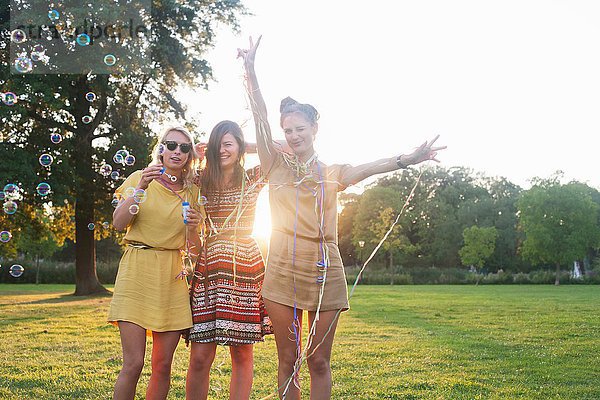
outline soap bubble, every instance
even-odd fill
[[[11,92],[7,92],[3,94],[2,99],[3,103],[9,106],[11,106],[17,103],[17,97],[15,93]]]
[[[5,213],[11,215],[16,213],[18,207],[16,202],[9,200],[10,201],[6,201],[3,205],[3,209]]]
[[[50,135],[50,139],[52,143],[57,144],[61,142],[62,140],[63,139],[61,134],[57,133],[54,133]]]
[[[120,174],[117,170],[111,172],[110,177],[114,180],[118,180],[120,176]]]
[[[92,122],[93,120],[92,116],[86,115],[82,117],[82,121],[84,124],[88,124]]]
[[[28,57],[26,57],[22,56],[24,57],[19,57],[15,60],[14,64],[14,68],[20,73],[27,73],[31,71],[33,67],[32,62],[32,60]]]
[[[11,200],[12,199],[17,199],[19,196],[19,188],[16,184],[10,183],[9,183],[4,186],[3,191],[4,194],[6,198],[7,199]]]
[[[20,265],[17,264],[13,265],[12,265],[9,270],[9,274],[13,277],[17,278],[21,276],[24,272],[24,268]]]
[[[124,161],[126,165],[130,166],[134,165],[136,160],[134,155],[130,154],[129,155],[125,157]]]
[[[25,42],[27,39],[26,33],[22,30],[20,29],[16,29],[11,32],[11,41],[18,44]]]
[[[142,203],[146,201],[147,199],[147,194],[145,190],[143,189],[136,189],[134,193],[133,198],[136,203]]]
[[[4,201],[6,197],[6,193],[5,195],[4,191],[0,191],[0,201]]]
[[[89,223],[87,227],[88,227],[89,230],[94,230],[95,228],[95,224],[93,223]]]
[[[87,101],[92,102],[96,100],[96,95],[92,92],[88,92],[86,95],[86,97]]]
[[[36,52],[32,52],[31,55],[31,61],[32,61],[36,62],[40,60],[42,56],[42,53]]]
[[[47,196],[49,193],[51,189],[50,185],[48,183],[44,182],[43,182],[39,184],[38,184],[36,188],[37,193],[41,196]]]
[[[132,204],[129,208],[129,212],[133,215],[134,215],[138,214],[139,210],[139,205],[135,204]]]
[[[39,163],[43,166],[49,166],[52,164],[53,160],[53,158],[50,154],[44,153],[39,158]]]
[[[103,176],[107,177],[108,176],[112,173],[112,166],[109,164],[104,163],[100,168],[100,172]]]
[[[11,240],[12,236],[12,234],[8,231],[3,231],[1,232],[0,233],[0,242],[5,243],[9,242]]]
[[[125,189],[124,194],[125,198],[127,198],[132,197],[135,193],[136,188],[132,187],[129,187]]]
[[[161,155],[164,153],[165,149],[165,145],[161,143],[160,145],[159,143],[158,150],[158,154]]]
[[[123,149],[121,149],[116,152],[113,158],[113,161],[116,163],[121,164],[125,164],[125,160],[128,155],[129,157],[129,153],[127,150]]]
[[[109,229],[110,225],[108,221],[107,223],[106,221],[102,223],[102,227],[105,229]]]
[[[206,205],[208,202],[207,197],[202,195],[198,199],[199,204],[202,205]]]
[[[58,11],[53,9],[54,10],[50,10],[48,14],[48,18],[53,21],[58,20],[60,16],[59,12]]]
[[[91,40],[88,34],[82,33],[83,34],[79,34],[76,39],[77,44],[81,46],[86,46],[90,44]]]
[[[117,60],[115,56],[111,54],[107,54],[104,58],[104,62],[107,66],[111,66],[115,65]]]

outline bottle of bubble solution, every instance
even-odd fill
[[[187,224],[187,213],[190,208],[190,206],[189,202],[185,201],[182,204],[182,212],[184,224]]]

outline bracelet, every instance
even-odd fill
[[[404,165],[401,161],[401,156],[403,155],[399,155],[398,157],[397,155],[396,162],[397,166],[401,169],[405,169],[409,166],[408,165]]]

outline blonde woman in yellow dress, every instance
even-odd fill
[[[310,378],[310,396],[312,400],[331,398],[332,380],[330,363],[333,341],[339,313],[348,309],[347,283],[337,242],[337,192],[374,174],[389,172],[428,160],[435,160],[436,152],[446,147],[433,147],[434,140],[423,144],[410,154],[404,154],[354,167],[350,165],[327,165],[319,161],[313,146],[317,134],[319,114],[313,105],[299,103],[288,97],[282,101],[280,123],[293,154],[289,155],[278,150],[279,146],[273,142],[266,109],[254,68],[255,55],[260,39],[254,44],[250,41],[249,49],[238,51],[244,60],[248,89],[256,127],[258,153],[262,171],[269,179],[269,196],[272,218],[272,232],[262,294],[273,326],[278,353],[278,384],[280,397],[290,400],[300,399],[300,386],[296,378],[302,357],[306,357]],[[303,310],[308,312],[309,329],[311,333],[306,339],[308,350],[302,351],[301,328]]]
[[[174,353],[183,331],[192,326],[187,283],[182,273],[183,264],[181,251],[187,248],[200,248],[198,229],[201,219],[198,203],[198,188],[192,184],[196,156],[193,139],[185,128],[176,127],[165,130],[154,151],[154,161],[147,168],[132,173],[116,191],[124,199],[113,213],[113,225],[118,230],[127,230],[123,241],[126,247],[120,262],[108,319],[119,326],[123,355],[123,365],[116,382],[113,399],[134,399],[137,385],[144,363],[147,331],[152,333],[152,371],[146,394],[146,399],[166,399],[170,384],[171,367]],[[182,214],[184,201],[190,204],[185,221]]]

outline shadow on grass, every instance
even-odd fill
[[[8,303],[0,304],[0,308],[8,306],[12,306],[16,304],[21,305],[38,305],[49,304],[72,303],[86,301],[92,299],[112,298],[112,291],[107,293],[100,293],[92,295],[84,296],[76,296],[72,293],[67,294],[63,294],[57,297],[48,298],[36,300],[21,302]],[[17,296],[20,294],[11,294],[11,296]],[[26,293],[27,295],[31,295],[31,293]]]

